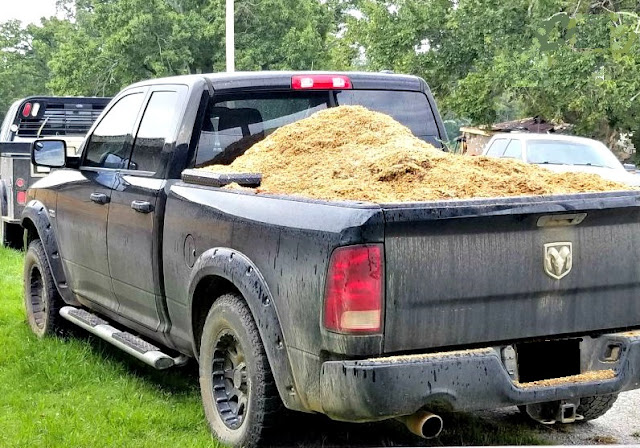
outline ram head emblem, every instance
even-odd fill
[[[557,243],[549,243],[544,245],[544,269],[546,274],[555,279],[559,280],[566,276],[572,269],[572,242],[559,242]]]

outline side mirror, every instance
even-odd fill
[[[61,168],[66,166],[66,142],[62,140],[43,140],[35,140],[32,145],[31,154],[32,163],[37,166],[53,168]]]

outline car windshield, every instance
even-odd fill
[[[605,146],[598,143],[590,144],[558,140],[530,140],[527,145],[527,162],[535,164],[576,165],[586,166],[603,167],[614,169],[623,169],[620,163],[612,153]]]

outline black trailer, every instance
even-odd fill
[[[26,202],[26,192],[29,186],[49,173],[50,169],[34,167],[30,162],[29,150],[32,141],[37,138],[63,138],[66,142],[70,155],[75,155],[84,137],[109,102],[110,98],[92,97],[53,97],[37,96],[16,101],[10,108],[0,129],[0,244],[20,248],[22,239],[22,230],[20,226],[20,216]]]

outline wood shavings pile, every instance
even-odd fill
[[[229,165],[212,165],[200,169],[221,173],[259,173],[263,175],[262,185],[256,192],[292,195],[328,200],[351,200],[384,203],[495,197],[545,195],[627,190],[627,186],[606,180],[594,174],[574,173],[554,173],[541,167],[514,160],[483,157],[473,157],[444,153],[414,136],[409,129],[388,116],[359,106],[342,106],[321,111],[307,118],[281,128],[253,146]]]

